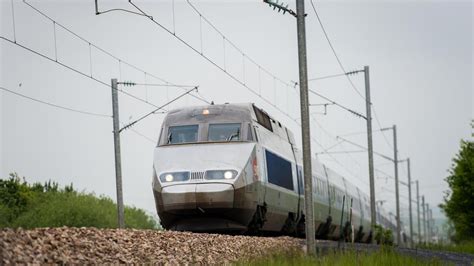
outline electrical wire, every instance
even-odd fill
[[[346,73],[345,67],[343,65],[330,39],[319,15],[317,11],[314,3],[313,0],[310,0],[311,5],[314,12],[321,28],[328,43],[337,61],[339,66],[343,72],[344,73]],[[357,88],[350,77],[347,75],[345,75],[351,86],[364,101],[366,101],[365,97],[362,94]],[[373,111],[376,121],[380,129],[382,128],[381,124],[379,120],[374,106],[371,103],[371,107]],[[392,149],[393,149],[393,147],[388,140],[385,134],[385,133],[382,132],[383,137],[388,146]]]
[[[82,37],[68,28],[59,23],[35,7],[29,3],[24,0],[22,2],[52,22],[78,38],[85,42],[89,45],[93,47],[115,59],[120,63],[123,63],[137,70],[145,73],[162,81],[168,82],[152,74],[150,74],[127,62],[122,60],[103,49],[95,45]],[[50,61],[59,65],[65,68],[90,79],[98,83],[110,88],[110,84],[100,80],[93,76],[72,67],[61,62],[33,49],[19,43],[11,40],[3,36],[0,36],[0,40],[1,39],[15,45],[28,51]],[[136,100],[151,106],[157,108],[158,106],[132,94],[125,91],[121,89],[116,89],[121,93]],[[196,97],[207,103],[211,103],[194,95],[189,94]]]
[[[66,110],[72,112],[78,113],[91,116],[112,118],[111,117],[113,116],[110,115],[97,113],[86,111],[81,110],[68,107],[41,100],[22,94],[8,89],[4,87],[0,86],[0,89],[4,91],[23,98],[28,99],[32,101],[46,105],[60,109]]]
[[[353,145],[363,149],[368,150],[368,148],[361,145],[348,140],[343,138],[339,136],[336,137],[339,139],[344,140],[344,141],[349,143]],[[393,159],[388,156],[385,155],[377,152],[373,151],[373,153],[385,159],[392,161],[394,161]]]
[[[321,94],[316,92],[313,90],[309,89],[308,91],[324,99],[337,106],[341,108],[358,117],[362,118],[367,119],[366,116],[365,116],[360,113],[342,105],[336,102]]]
[[[242,49],[240,48],[234,43],[226,36],[208,19],[192,4],[190,0],[186,0],[186,1],[195,12],[207,23],[218,33],[230,44],[241,54],[256,66],[260,69],[267,73],[267,74],[280,82],[285,85],[290,87],[294,87],[291,84],[279,78],[275,75],[259,64],[245,53],[244,53]]]
[[[328,42],[331,49],[341,69],[344,73],[346,73],[345,69],[339,57],[336,52],[332,43],[327,33],[320,17],[315,7],[313,0],[310,0],[311,5],[314,12],[323,32],[325,37]],[[347,75],[345,75],[351,86],[364,101],[366,101],[365,97],[362,94],[357,88],[350,77]],[[375,119],[380,129],[382,128],[381,124],[376,113],[375,108],[371,102],[371,107],[373,111]],[[383,137],[388,146],[392,149],[393,149],[393,147],[388,140],[385,134],[385,133],[382,132]]]
[[[172,87],[189,88],[194,88],[197,86],[195,85],[181,85],[167,84],[163,84],[145,83],[125,82],[119,82],[122,83],[124,85],[138,86],[142,86],[159,87]]]
[[[331,154],[345,154],[354,153],[358,153],[367,152],[364,150],[344,150],[342,151],[325,152],[321,152],[317,153],[318,155]]]
[[[131,127],[142,120],[149,116],[153,114],[157,114],[155,113],[160,110],[164,110],[164,106],[165,107],[181,98],[190,93],[194,90],[197,90],[197,87],[194,87],[194,88],[178,96],[170,101],[166,103],[154,110],[144,115],[132,122],[125,126],[121,129],[118,131],[120,132],[126,129]]]
[[[23,45],[18,42],[15,42],[3,36],[0,36],[0,40],[1,39],[10,43],[26,50],[41,57],[59,65],[65,68],[83,76],[96,82],[100,84],[110,88],[111,85],[104,82],[79,70],[76,69],[59,61],[57,61],[50,57],[37,51]],[[120,92],[128,96],[146,104],[150,105],[154,107],[158,107],[158,106],[148,102],[134,95],[120,89],[116,89]]]
[[[233,80],[261,99],[265,102],[297,124],[300,125],[300,123],[286,112],[275,104],[274,102],[262,96],[256,91],[251,88],[244,82],[229,72],[224,68],[202,53],[197,49],[183,39],[178,35],[172,32],[172,31],[155,20],[150,17],[150,21],[160,28],[167,32],[181,42],[186,46],[205,59],[210,63],[227,75]],[[143,14],[149,16],[148,14],[130,0],[129,3],[133,6],[139,11]]]
[[[327,33],[319,15],[315,7],[313,0],[310,0],[311,5],[314,12],[321,28],[328,43],[343,73],[347,72],[344,67],[339,57],[336,52],[332,43]],[[361,93],[356,87],[355,85],[348,75],[346,75],[347,79],[351,85],[352,87],[362,99],[366,100],[364,96]]]
[[[138,67],[116,56],[104,49],[96,45],[78,34],[69,28],[58,22],[25,0],[22,2],[28,6],[36,12],[52,22],[56,25],[84,42],[90,46],[105,54],[112,58],[118,62],[120,68],[121,64],[124,64],[136,70],[163,82],[167,84],[177,85],[165,80],[164,79],[153,74],[149,73]],[[189,95],[205,103],[210,104],[210,101],[204,98],[200,95],[198,96],[191,94]],[[186,90],[186,87],[181,89]],[[149,103],[148,102],[144,100],[145,103]],[[57,62],[57,57],[56,60],[52,60]],[[107,86],[111,86],[108,83]],[[157,107],[156,105],[153,107]],[[92,75],[89,76],[92,77]],[[6,39],[8,38],[3,38]]]
[[[157,140],[153,140],[153,139],[147,136],[133,128],[131,128],[129,129],[137,135],[141,137],[151,143],[156,144],[157,142]],[[124,125],[123,122],[122,125]]]
[[[374,114],[374,116],[379,128],[382,133],[382,135],[384,139],[388,146],[389,147],[393,150],[394,149],[393,146],[388,139],[385,134],[383,130],[382,131],[382,126],[375,110],[375,108],[372,104],[372,110]]]
[[[308,81],[313,81],[327,79],[337,77],[343,76],[348,74],[344,73],[339,73],[341,74],[336,74],[324,76],[308,79]]]
[[[356,178],[365,184],[368,185],[362,178],[357,175],[356,175],[350,171],[339,161],[330,153],[325,153],[326,152],[331,149],[339,145],[343,144],[344,140],[339,140],[323,127],[317,120],[312,117],[311,118],[316,124],[328,137],[333,138],[338,142],[325,150],[323,146],[323,154],[326,154],[334,160],[337,164],[341,166],[354,177]],[[359,166],[359,169],[362,169],[362,166],[349,154],[351,153],[345,153],[347,156]]]

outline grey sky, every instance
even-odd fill
[[[347,70],[357,70],[368,64],[371,68],[372,98],[376,114],[384,128],[397,123],[398,130],[400,158],[410,157],[412,162],[412,178],[420,180],[420,190],[432,207],[439,204],[446,186],[443,181],[461,139],[470,137],[469,121],[473,118],[473,5],[471,1],[402,1],[322,1],[315,4],[334,46]],[[0,172],[3,178],[15,171],[33,181],[55,180],[62,184],[73,183],[78,188],[115,198],[112,123],[111,119],[84,115],[57,109],[27,100],[5,92],[0,92],[1,134]],[[29,0],[31,4],[93,43],[119,57],[173,83],[198,85],[203,96],[218,103],[229,102],[255,102],[292,129],[300,142],[300,133],[296,124],[244,88],[172,36],[143,17],[115,11],[95,17],[93,1],[45,1]],[[288,82],[298,79],[295,18],[274,12],[260,1],[196,1],[195,6],[247,55],[281,79]],[[45,101],[95,113],[111,114],[110,89],[5,41],[0,39],[1,55],[0,86]],[[223,39],[204,22],[202,28],[202,52],[241,80],[245,77],[246,84],[279,106],[293,117],[299,117],[297,92],[261,73],[259,86],[258,69],[247,61],[242,64],[242,56],[227,43],[224,50]],[[151,171],[154,143],[128,129],[122,135],[122,154],[125,202],[155,212],[151,189]],[[20,1],[14,0],[16,38],[19,43],[55,58],[53,24]],[[306,7],[309,78],[341,73],[307,0]],[[312,120],[312,134],[326,149],[338,142],[333,136],[365,131],[365,121],[333,106],[329,106],[327,116],[315,115],[318,125]],[[88,45],[58,27],[56,33],[58,60],[90,74],[91,66]],[[355,153],[350,155],[333,155],[337,162],[327,155],[321,155],[319,159],[367,191],[368,178],[366,153]],[[111,78],[145,82],[145,75],[122,64],[120,71],[118,62],[92,48],[92,75],[108,84]],[[365,112],[364,102],[343,77],[310,83],[311,88],[359,112]],[[199,18],[185,1],[175,0],[175,29],[177,34],[199,50],[201,46]],[[384,178],[386,173],[393,176],[393,165],[376,156],[378,199],[385,199],[390,210],[394,205],[393,180]],[[125,87],[128,92],[159,105],[184,91],[176,88],[148,87]],[[166,27],[173,30],[172,1],[135,2]],[[120,118],[123,123],[140,116],[153,108],[120,94]],[[14,40],[11,1],[1,0],[1,36]],[[152,139],[156,139],[163,115],[156,115],[136,125],[133,129]],[[392,156],[392,136],[389,130],[385,135],[389,144],[380,132],[374,133],[375,151]],[[133,8],[125,1],[102,1],[100,8]],[[402,216],[406,216],[407,190],[401,185]],[[201,103],[189,97],[174,103],[172,107]],[[359,90],[363,93],[363,75],[351,77]],[[365,146],[367,141],[363,134],[346,137]],[[339,144],[333,151],[359,150],[349,144]],[[400,164],[400,179],[406,180],[406,164]],[[313,95],[311,103],[326,102]],[[313,143],[313,152],[323,151],[321,147]],[[146,83],[160,82],[148,76]],[[323,112],[321,108],[313,107],[313,113]],[[374,130],[379,127],[374,119]]]

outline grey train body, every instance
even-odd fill
[[[296,147],[293,135],[288,129],[252,103],[201,106],[178,109],[169,112],[163,122],[158,144],[154,152],[153,177],[152,185],[157,211],[162,225],[165,229],[202,232],[216,231],[242,233],[250,233],[263,232],[277,234],[304,235],[304,201],[301,151]],[[313,158],[313,190],[316,237],[326,239],[338,239],[342,232],[352,230],[355,241],[366,242],[371,239],[369,198],[357,187]],[[385,227],[394,229],[393,222],[381,207],[378,207],[377,223]],[[340,218],[343,211],[343,199],[345,195],[344,222],[340,228]]]

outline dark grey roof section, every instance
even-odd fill
[[[173,110],[168,113],[164,121],[164,125],[168,126],[171,125],[196,124],[203,123],[207,121],[220,122],[251,122],[252,120],[251,103],[245,104],[229,104],[213,105],[199,106],[187,107]],[[208,114],[203,114],[204,110],[208,110]]]

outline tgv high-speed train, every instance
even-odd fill
[[[163,227],[167,229],[193,231],[235,231],[241,233],[267,232],[304,235],[305,221],[302,158],[301,151],[297,148],[292,132],[264,111],[253,104],[233,104],[213,105],[181,108],[169,112],[165,118],[162,126],[158,144],[154,152],[153,189],[157,211]],[[350,227],[356,241],[369,241],[371,237],[369,199],[360,189],[313,158],[313,190],[316,237],[324,239],[336,239]],[[377,211],[377,224],[394,229],[393,222],[380,206]],[[344,221],[341,228],[341,213]]]

